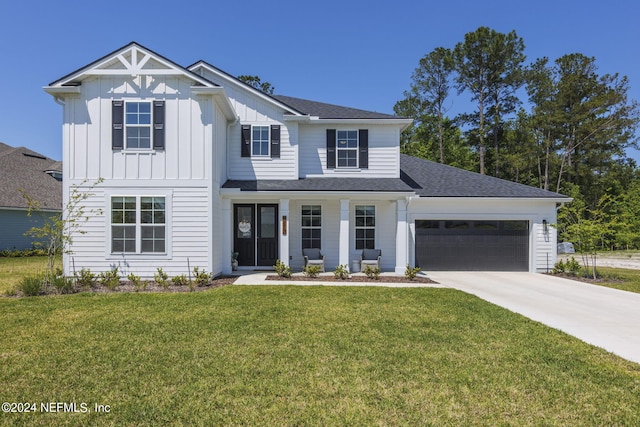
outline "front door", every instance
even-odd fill
[[[278,204],[235,204],[234,209],[234,251],[238,253],[238,265],[243,266],[273,266],[278,258]]]

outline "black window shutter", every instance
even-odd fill
[[[241,125],[241,157],[251,157],[251,125]]]
[[[336,129],[327,129],[326,134],[327,134],[326,149],[326,165],[327,169],[335,169],[336,165]]]
[[[271,125],[271,134],[270,138],[271,150],[271,158],[280,158],[280,125]]]
[[[165,150],[165,101],[154,101],[153,106],[153,150]]]
[[[122,150],[124,147],[124,101],[120,100],[113,100],[112,103],[112,150]]]
[[[359,167],[362,169],[368,169],[368,129],[359,129]]]

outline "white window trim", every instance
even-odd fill
[[[123,107],[123,121],[124,133],[123,150],[121,151],[128,153],[147,153],[155,151],[153,148],[153,135],[154,113],[154,106],[152,100],[142,99],[125,99]],[[127,104],[132,103],[146,103],[150,105],[150,125],[138,125],[134,124],[130,125],[127,122]],[[133,148],[128,148],[128,128],[131,127],[141,128],[148,127],[150,133],[149,144],[149,148],[141,148],[137,147]]]
[[[251,125],[251,139],[250,144],[251,154],[251,158],[262,159],[271,159],[271,126],[267,124],[257,124],[255,125]],[[253,151],[254,143],[253,132],[256,127],[267,127],[267,154],[254,154],[254,149]]]
[[[105,191],[105,260],[112,260],[134,259],[143,260],[157,260],[172,259],[172,246],[173,198],[173,191],[164,189],[160,190],[144,189],[137,190],[131,189],[110,189]],[[136,197],[136,213],[137,217],[136,226],[136,250],[139,251],[139,245],[141,241],[139,216],[140,216],[139,202],[142,197],[165,197],[165,253],[117,252],[115,253],[111,252],[112,242],[112,226],[111,222],[112,214],[112,197]]]
[[[335,169],[338,169],[342,171],[347,170],[352,171],[359,171],[360,162],[359,155],[360,137],[358,129],[336,129],[336,158]],[[339,132],[356,132],[356,148],[340,148],[339,138],[338,136]],[[356,151],[356,166],[339,166],[339,157],[338,155],[340,151]]]

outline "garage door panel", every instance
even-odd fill
[[[416,264],[425,270],[508,271],[528,271],[529,238],[528,225],[527,221],[435,221],[431,220],[422,222],[419,219],[416,223]]]

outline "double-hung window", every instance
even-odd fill
[[[270,139],[269,138],[269,126],[252,126],[252,156],[269,156]]]
[[[151,115],[151,102],[126,102],[125,107],[126,112],[125,117],[126,141],[126,149],[151,149],[151,130],[152,126]]]
[[[321,249],[321,242],[322,210],[320,205],[302,205],[302,249],[313,248]]]
[[[358,168],[358,130],[337,130],[337,142],[336,146],[337,160],[337,167],[352,168]]]
[[[112,196],[111,201],[111,253],[166,253],[166,214],[165,197],[151,196]]]
[[[357,205],[355,208],[355,243],[356,249],[375,249],[375,206],[371,205]]]

